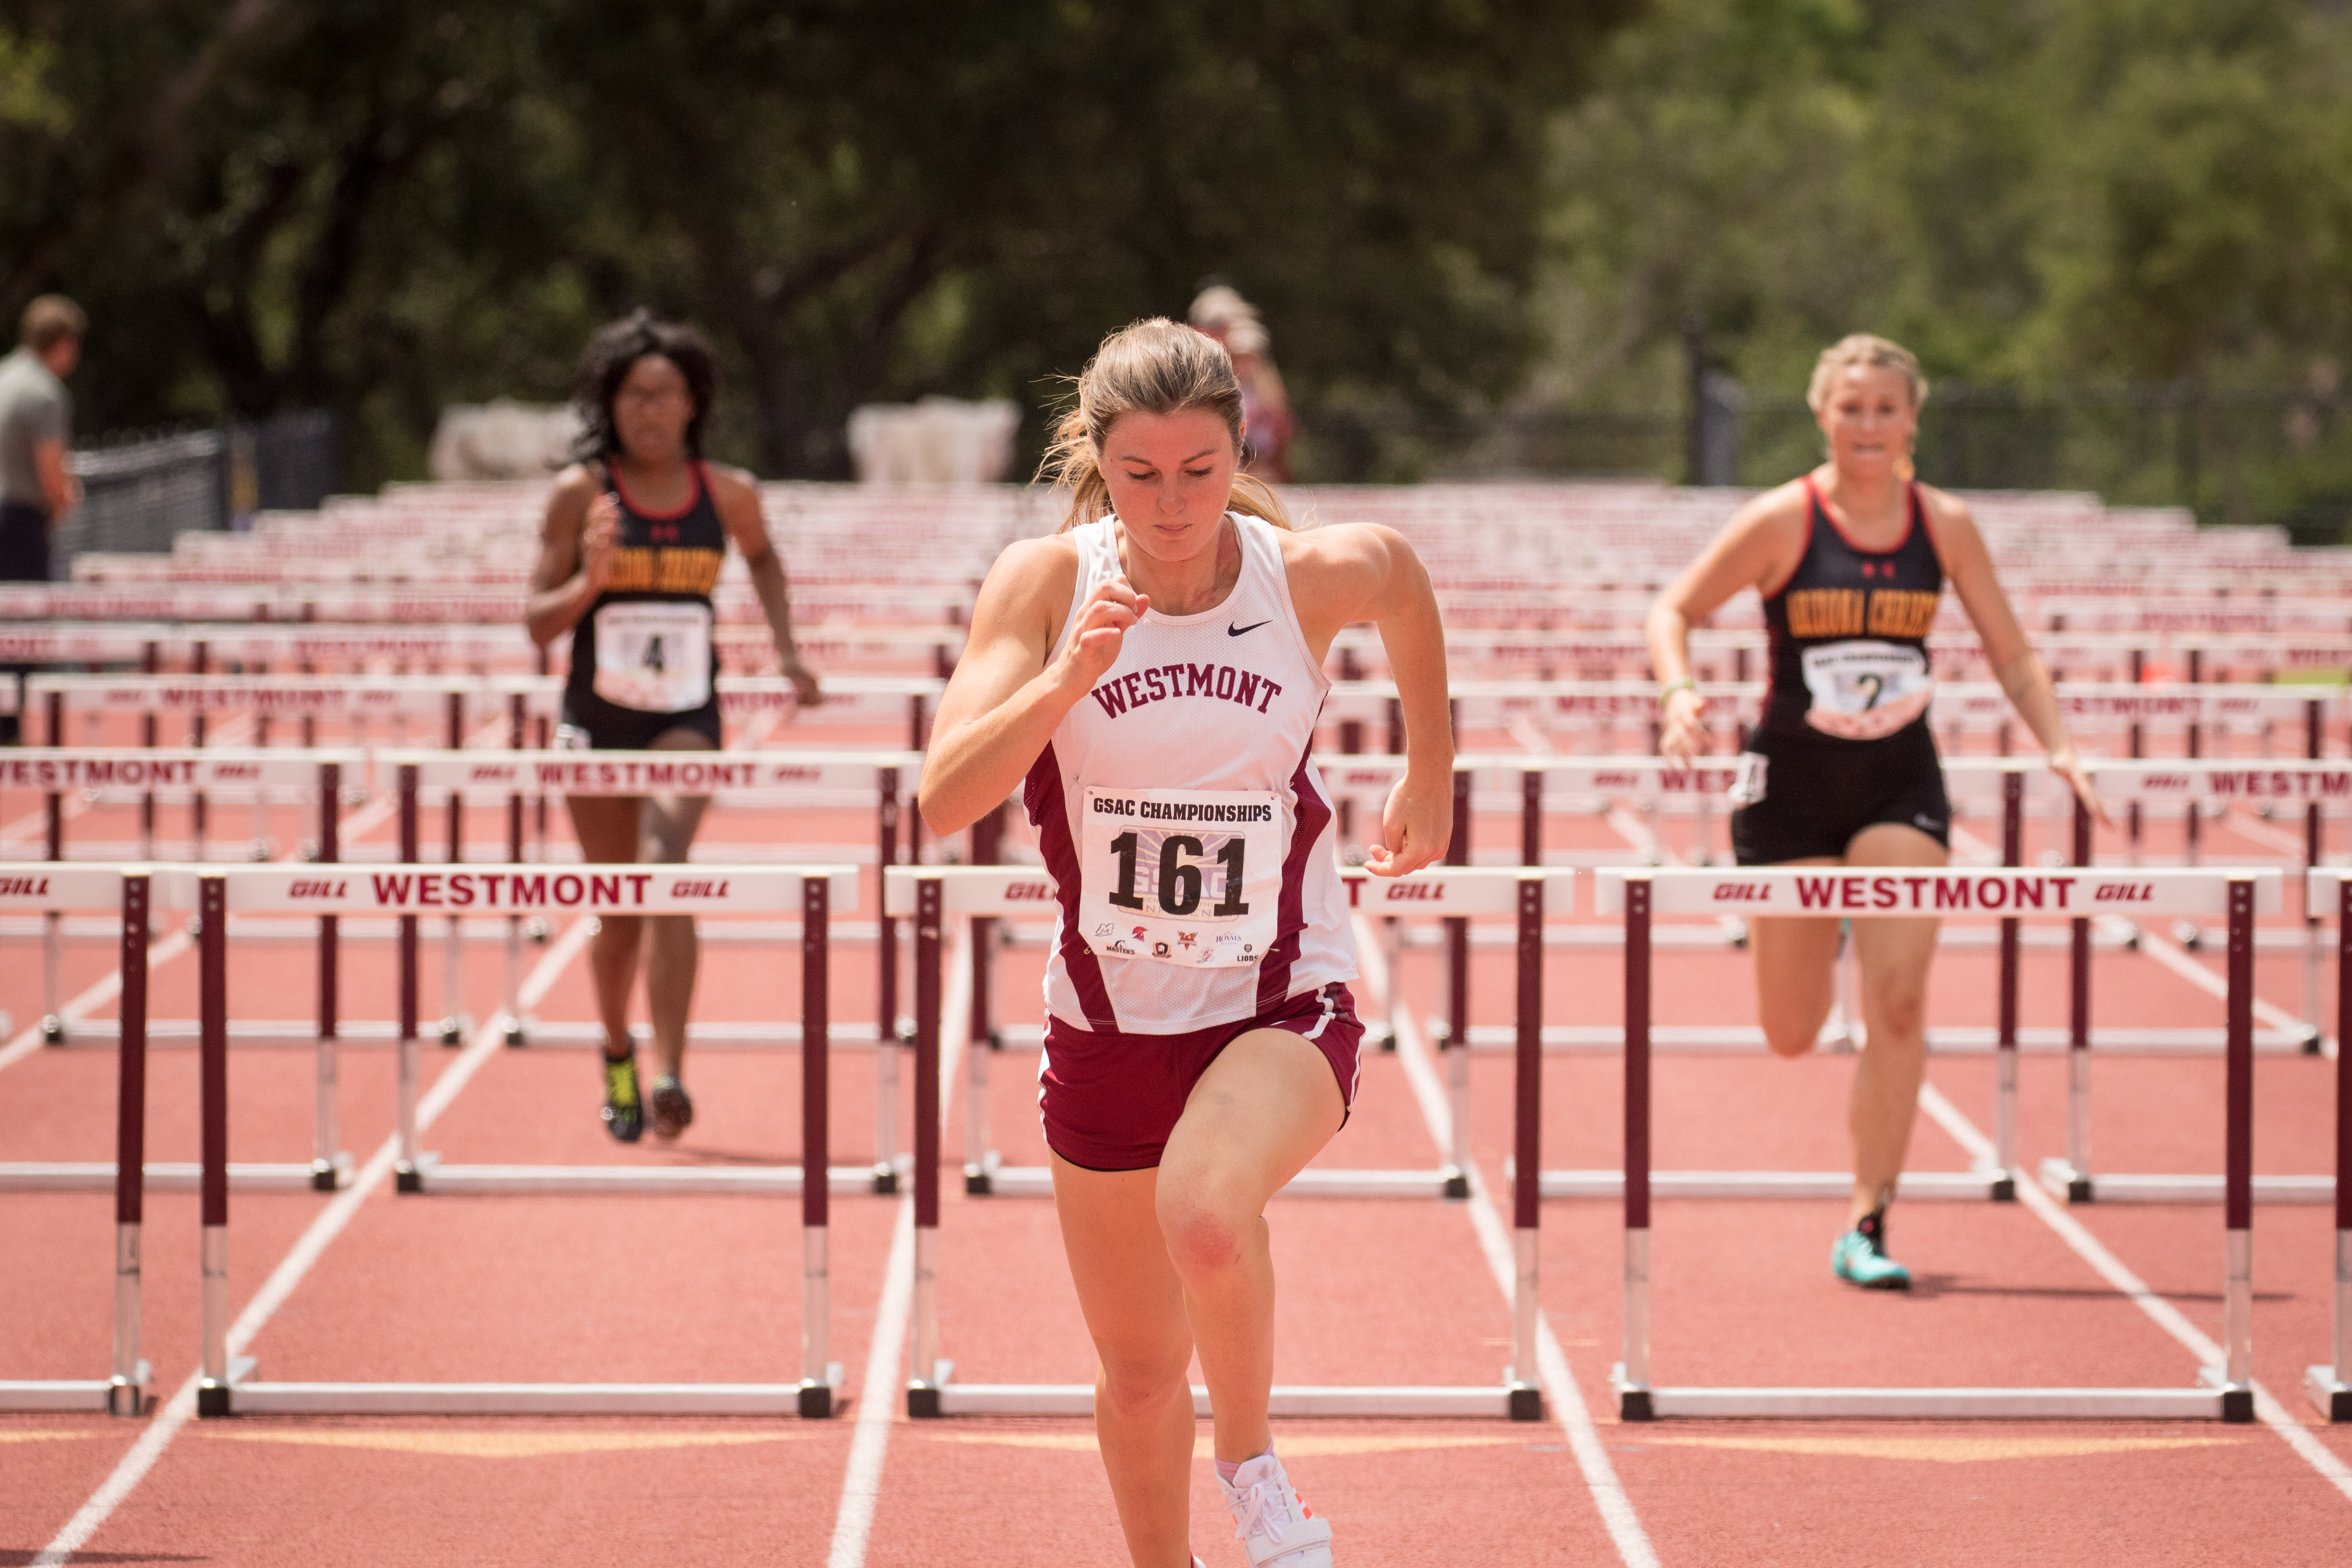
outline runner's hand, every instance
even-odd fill
[[[1100,584],[1079,610],[1074,632],[1066,643],[1055,672],[1055,684],[1070,695],[1073,702],[1090,689],[1120,656],[1125,630],[1138,623],[1149,608],[1148,597],[1137,594],[1122,574]]]
[[[1703,721],[1706,700],[1698,692],[1685,686],[1669,694],[1663,706],[1663,721],[1659,749],[1662,758],[1685,766],[1708,748]]]
[[[1438,861],[1448,847],[1453,822],[1452,782],[1450,773],[1431,780],[1411,768],[1388,796],[1382,816],[1383,843],[1367,847],[1365,867],[1375,875],[1385,877],[1401,876]]]
[[[2067,784],[2076,796],[2089,810],[2096,822],[2111,828],[2115,826],[2095,787],[2088,771],[2069,744],[2049,753],[2048,763],[2051,771]]]
[[[608,491],[590,504],[582,538],[583,574],[591,595],[601,594],[608,585],[619,542],[621,521],[618,502]]]
[[[803,710],[814,708],[822,703],[824,697],[819,679],[815,673],[797,658],[792,658],[782,665],[782,674],[793,684],[796,704]]]

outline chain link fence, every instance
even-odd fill
[[[52,545],[53,572],[69,575],[71,560],[82,551],[167,552],[181,531],[230,529],[247,525],[257,510],[315,508],[336,488],[340,428],[334,416],[323,410],[278,415],[255,424],[168,433],[137,432],[100,438],[72,452],[69,467],[84,486],[83,503],[61,523]]]

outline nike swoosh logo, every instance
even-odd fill
[[[1263,620],[1245,626],[1237,626],[1229,622],[1228,630],[1228,637],[1238,637],[1269,623],[1268,621]]]

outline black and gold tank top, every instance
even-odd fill
[[[1771,732],[1823,734],[1853,740],[1877,739],[1923,721],[1934,691],[1926,641],[1938,609],[1945,579],[1916,484],[1906,486],[1907,524],[1904,537],[1889,551],[1860,549],[1836,526],[1810,476],[1806,479],[1809,535],[1804,553],[1784,586],[1764,600],[1770,658],[1770,685],[1761,728]]]
[[[574,629],[566,694],[566,709],[590,722],[607,706],[635,712],[689,712],[713,703],[712,595],[726,557],[727,538],[701,462],[691,464],[693,491],[685,507],[667,514],[649,511],[631,500],[616,466],[605,465],[602,472],[622,514],[620,538],[608,584]]]

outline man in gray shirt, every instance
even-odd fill
[[[75,367],[87,324],[83,311],[71,300],[60,295],[45,295],[31,301],[20,319],[20,347],[0,361],[0,581],[49,581],[50,540],[55,528],[80,500],[80,488],[66,465],[70,431],[70,398],[61,380]],[[0,744],[16,741],[15,715],[0,715]]]

